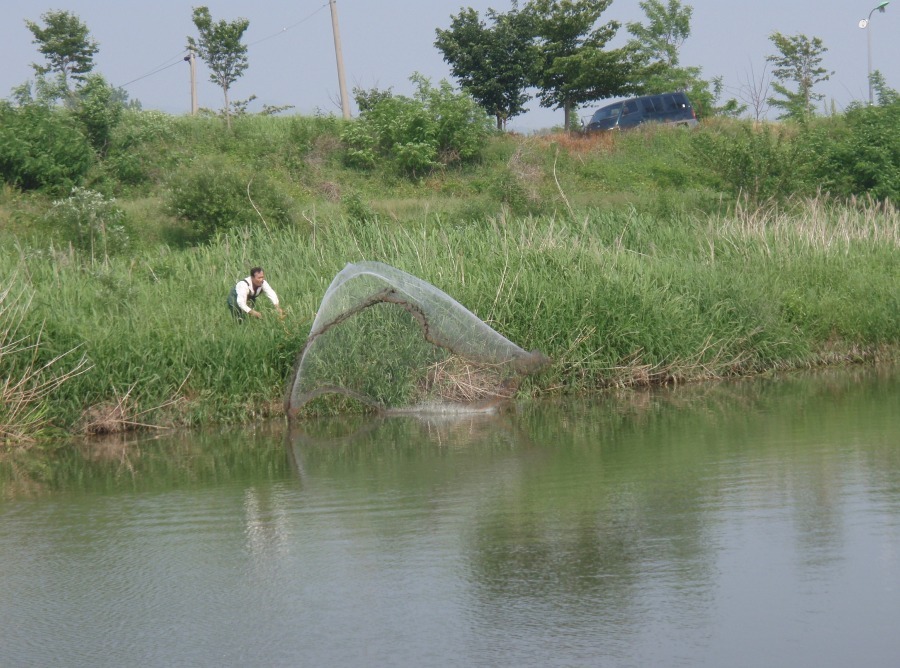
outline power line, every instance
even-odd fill
[[[310,20],[329,5],[326,3],[303,18],[277,32],[247,44],[247,48],[282,35],[287,32]],[[176,61],[168,65],[161,66],[143,75],[129,81],[118,87],[123,88],[129,85],[136,82],[162,72],[183,62],[186,51],[183,51],[173,58],[177,58]]]
[[[302,19],[291,25],[283,28],[278,32],[265,37],[248,44],[247,47],[253,46],[260,43],[279,36],[309,20],[328,6],[328,3],[326,3]]]
[[[186,52],[182,51],[177,57],[178,60],[168,65],[158,67],[150,72],[125,83],[118,87],[123,88],[131,84],[159,73],[177,65],[183,62],[183,54]]]

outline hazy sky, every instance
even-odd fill
[[[113,85],[122,86],[145,107],[178,114],[190,112],[189,65],[182,61],[187,35],[197,35],[191,19],[192,6],[207,5],[215,21],[245,17],[251,22],[245,36],[250,66],[231,91],[232,100],[258,96],[250,110],[259,110],[262,104],[295,106],[294,113],[340,113],[336,62],[328,0],[233,0],[133,2],[129,0],[0,0],[0,96],[7,97],[12,88],[34,77],[31,63],[43,61],[24,22],[26,18],[41,23],[40,16],[48,10],[67,10],[79,16],[100,46],[94,66]],[[681,50],[681,64],[701,67],[705,78],[722,75],[729,95],[736,97],[754,77],[760,79],[766,66],[765,57],[776,52],[768,36],[774,31],[821,38],[828,49],[822,64],[836,73],[817,88],[840,110],[853,101],[867,100],[867,33],[857,25],[880,0],[694,0],[681,3],[694,7],[691,35]],[[338,0],[337,5],[347,86],[392,88],[395,93],[410,94],[409,75],[418,71],[435,81],[452,77],[434,43],[436,28],[446,28],[461,8],[509,10],[510,0]],[[870,26],[874,69],[882,71],[891,87],[900,90],[900,2],[896,1],[883,13],[875,13]],[[646,20],[637,0],[615,0],[601,18],[624,24],[612,45],[619,46],[629,38],[624,23]],[[509,122],[512,129],[535,130],[562,123],[562,112],[543,109],[532,101],[529,112]],[[217,109],[222,106],[221,91],[208,80],[209,71],[198,61],[199,105]],[[577,114],[583,118],[601,103],[584,106]]]

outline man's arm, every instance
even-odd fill
[[[268,297],[275,307],[279,314],[283,315],[283,311],[280,306],[278,296],[268,283],[267,281],[263,281],[262,287],[264,294]]]

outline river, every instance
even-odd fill
[[[514,404],[500,415],[328,419],[287,427],[281,422],[176,435],[143,435],[81,443],[52,460],[0,464],[0,666],[695,666],[885,667],[898,665],[900,640],[900,369],[890,367],[851,369]]]

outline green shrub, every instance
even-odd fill
[[[357,91],[356,96],[361,112],[358,121],[345,127],[341,137],[347,146],[347,161],[352,165],[365,168],[372,168],[386,160],[400,172],[414,178],[420,178],[436,168],[459,162],[471,161],[481,154],[491,130],[491,121],[473,99],[464,93],[455,92],[445,80],[435,89],[425,77],[416,74],[411,78],[417,89],[413,97],[395,96],[388,91]]]
[[[277,182],[249,168],[235,165],[221,158],[201,159],[178,172],[171,183],[168,206],[172,214],[189,225],[200,240],[207,240],[217,233],[238,227],[263,225],[267,227],[283,225],[293,222],[293,202]]]
[[[71,114],[63,110],[55,110],[37,103],[16,107],[0,101],[0,176],[5,182],[25,190],[44,189],[57,192],[63,192],[74,185],[80,184],[93,163],[93,151]]]
[[[119,123],[112,129],[109,146],[102,165],[104,172],[124,186],[134,186],[150,183],[176,158],[169,144],[175,140],[176,120],[173,116],[156,111],[143,111],[125,110]]]
[[[881,106],[856,106],[848,110],[840,124],[833,123],[815,130],[805,138],[809,144],[811,153],[817,156],[814,166],[816,180],[823,189],[836,196],[845,197],[868,194],[879,200],[900,201],[900,101]]]
[[[88,76],[86,83],[78,91],[78,102],[76,106],[75,115],[77,119],[82,125],[92,147],[101,155],[105,154],[110,142],[112,133],[115,127],[120,121],[123,110],[123,104],[116,97],[114,88],[109,85],[101,75],[92,74]]]
[[[795,194],[806,192],[804,177],[809,165],[802,151],[804,147],[792,138],[789,126],[766,124],[758,128],[746,123],[722,124],[723,125],[693,134],[692,150],[705,167],[717,175],[725,187],[734,194],[758,203],[773,199],[783,199]]]
[[[368,201],[357,191],[352,191],[341,196],[342,207],[350,220],[356,223],[363,223],[376,220],[377,216]]]

